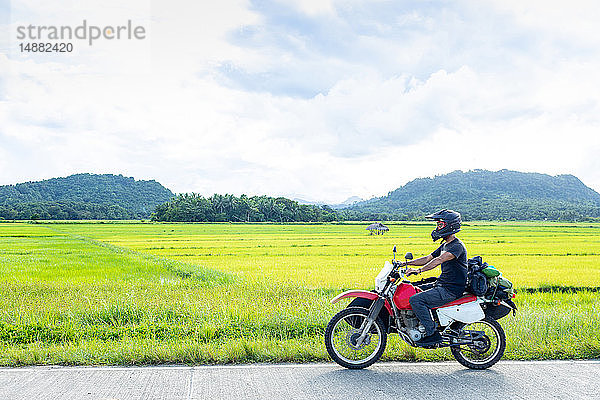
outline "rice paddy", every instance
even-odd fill
[[[0,365],[65,364],[91,365],[95,364],[128,365],[138,364],[310,361],[327,360],[322,335],[329,318],[345,304],[331,305],[328,300],[346,288],[373,288],[373,279],[396,244],[399,256],[410,250],[417,258],[436,249],[429,236],[432,224],[391,223],[389,235],[371,237],[361,224],[209,224],[99,223],[0,223]],[[594,358],[600,356],[600,224],[514,223],[469,223],[459,235],[467,247],[470,256],[479,255],[498,268],[516,285],[519,312],[500,321],[507,331],[508,343],[505,359]],[[451,360],[449,350],[415,350],[392,337],[383,358],[389,360]]]

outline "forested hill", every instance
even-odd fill
[[[354,213],[381,217],[378,219],[418,219],[427,214],[443,208],[449,208],[461,212],[465,220],[583,220],[600,217],[600,194],[585,185],[574,175],[563,175],[553,176],[536,173],[527,173],[505,170],[495,172],[484,170],[476,170],[467,172],[457,171],[432,178],[424,178],[416,179],[382,197],[359,203],[346,209]]]
[[[0,186],[0,218],[9,219],[124,219],[149,217],[157,205],[164,203],[174,196],[172,192],[154,180],[145,181],[119,175],[106,174],[102,175],[90,174],[85,173],[35,182],[29,182],[10,185]]]
[[[577,178],[571,175],[552,176],[536,173],[524,173],[506,170],[497,171],[476,170],[467,172],[457,171],[432,178],[416,179],[382,197],[358,203],[340,210],[335,210],[328,206],[304,205],[282,197],[215,195],[207,198],[193,193],[176,196],[156,181],[140,181],[120,175],[77,174],[64,178],[0,186],[0,219],[135,219],[152,217],[156,221],[240,221],[312,222],[362,220],[421,220],[428,214],[443,208],[449,208],[461,212],[464,220],[551,220],[574,221],[600,220],[600,194],[586,186]]]

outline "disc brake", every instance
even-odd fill
[[[357,329],[350,331],[347,335],[346,339],[348,344],[355,350],[359,350],[369,345],[371,341],[371,335],[366,335],[360,344],[358,344],[359,340],[361,336],[361,331]]]

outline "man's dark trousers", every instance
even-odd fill
[[[415,314],[426,330],[426,336],[432,335],[436,329],[434,322],[431,315],[430,309],[441,306],[460,297],[452,293],[447,289],[441,286],[437,286],[433,288],[416,294],[410,297],[409,302]]]

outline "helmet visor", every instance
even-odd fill
[[[447,225],[448,224],[444,221],[439,220],[435,222],[437,223],[437,225],[436,230],[440,230],[444,229]]]

